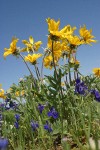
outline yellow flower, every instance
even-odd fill
[[[23,90],[21,91],[17,91],[15,92],[15,96],[20,97],[18,96],[23,96],[25,93],[25,91]]]
[[[76,27],[72,27],[69,25],[65,26],[61,31],[60,29],[61,39],[66,39],[75,32],[73,31],[76,30]]]
[[[34,65],[35,63],[36,65],[36,61],[40,56],[41,58],[42,54],[38,54],[40,53],[31,55],[29,53],[26,57],[25,55],[25,59],[24,57],[25,61],[27,61]]]
[[[23,89],[21,92],[22,97],[25,93],[25,91]]]
[[[53,19],[48,18],[47,20],[46,18],[46,20],[48,24],[48,30],[50,33],[51,34],[55,36],[59,37],[59,32],[60,20],[57,21],[57,22]]]
[[[78,46],[84,43],[78,36],[74,36],[70,35],[70,37],[69,35],[67,39],[70,44],[75,47],[76,46]]]
[[[6,97],[4,93],[4,91],[1,87],[0,89],[0,98],[1,98],[5,99]]]
[[[65,83],[63,82],[61,82],[61,86],[64,87],[65,85]]]
[[[95,68],[94,67],[93,72],[96,76],[100,77],[100,68]]]
[[[75,59],[75,64],[78,65],[80,65],[80,61],[76,60]]]
[[[40,45],[43,43],[40,41],[34,43],[34,48],[36,52],[40,47]]]
[[[98,42],[92,38],[96,38],[92,35],[92,29],[88,30],[87,30],[85,25],[82,27],[81,27],[79,31],[80,35],[82,38],[85,44],[89,44],[92,45],[90,43],[94,42],[94,43]]]
[[[30,41],[24,40],[21,41],[26,45],[26,48],[24,48],[20,51],[23,52],[28,51],[28,52],[32,51],[31,52],[37,51],[40,47],[40,45],[43,43],[40,41],[34,42],[34,40],[32,36],[31,37],[30,35],[29,40]]]
[[[57,42],[53,41],[53,52],[54,58],[57,62],[61,56],[62,52],[62,46],[60,42],[58,40]],[[49,54],[50,52],[52,56],[52,41],[49,37],[48,39],[47,48],[49,50]]]
[[[57,22],[53,19],[47,18],[46,20],[48,24],[48,30],[51,31],[58,31],[59,29],[60,24],[60,20],[57,21]]]
[[[16,46],[16,45],[18,41],[18,39],[17,38],[13,38],[11,44],[10,43],[10,48],[8,49],[6,48],[4,49],[5,51],[3,56],[5,57],[11,54],[14,55],[18,55],[18,50]]]
[[[52,69],[52,63],[53,59],[51,55],[49,55],[45,57],[43,62],[45,67],[51,69]]]
[[[70,63],[78,65],[81,63],[73,57],[70,58]]]
[[[46,18],[46,20],[48,24],[48,30],[50,34],[50,38],[53,40],[55,40],[55,41],[60,39],[67,38],[67,36],[73,34],[73,33],[76,28],[76,27],[73,28],[69,25],[66,26],[60,30],[59,31],[60,21],[59,19],[57,22],[53,19],[48,18],[47,20]]]
[[[19,91],[16,91],[15,93],[15,97],[16,95],[17,97],[20,95]]]
[[[72,50],[70,48],[68,41],[64,40],[63,39],[61,44],[62,50],[63,55],[64,54],[68,54],[72,52]]]

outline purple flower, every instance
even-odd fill
[[[31,121],[31,126],[34,132],[38,127],[39,129],[39,127],[38,123],[37,123],[33,121]]]
[[[9,110],[10,109],[9,102],[5,104],[5,110]]]
[[[19,123],[16,121],[14,124],[15,128],[18,129],[19,129]]]
[[[10,107],[12,108],[14,106],[14,102],[10,101],[9,104]]]
[[[49,116],[47,117],[53,117],[55,119],[59,118],[58,117],[58,113],[53,106],[52,106],[50,110],[47,115]]]
[[[96,90],[91,90],[91,92],[95,97],[96,101],[100,102],[100,93]]]
[[[48,132],[52,132],[53,131],[49,123],[48,122],[47,120],[45,126],[44,124],[44,129],[48,131]]]
[[[19,114],[15,114],[15,118],[17,122],[20,120],[20,115]]]
[[[76,84],[79,84],[80,82],[80,78],[77,78],[76,80]]]
[[[8,140],[6,139],[0,138],[0,150],[5,149],[7,148],[8,144]]]
[[[77,79],[76,80],[75,89],[75,93],[77,93],[83,95],[85,94],[85,92],[87,89],[86,84],[85,86],[83,81],[82,83],[79,78]]]
[[[15,102],[13,102],[13,109],[18,109],[18,104]]]
[[[4,108],[6,106],[4,105],[6,104],[2,103],[1,102],[0,107]]]
[[[7,103],[12,99],[8,98],[4,101]]]
[[[90,91],[91,94],[95,94],[96,89],[95,91],[95,89],[91,90]]]
[[[44,109],[44,105],[38,104],[38,109],[40,112],[41,114]]]

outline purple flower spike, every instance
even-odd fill
[[[8,145],[8,140],[6,139],[0,138],[0,150],[6,149]]]
[[[77,93],[83,95],[85,94],[85,92],[87,89],[86,84],[85,86],[83,81],[82,83],[79,78],[77,79],[76,80],[75,89],[75,93]]]
[[[95,97],[96,101],[100,102],[100,93],[96,90],[91,90],[91,92]]]
[[[14,124],[15,128],[18,129],[19,129],[19,123],[16,121]]]
[[[15,114],[15,118],[17,122],[20,120],[20,115],[19,114]]]
[[[38,109],[40,112],[41,114],[44,109],[44,105],[38,104]]]
[[[0,107],[4,108],[6,106],[4,105],[6,104],[2,103],[1,102]]]
[[[47,120],[45,126],[44,124],[44,129],[48,131],[48,132],[52,132],[53,131],[49,123],[48,122]]]
[[[31,126],[34,132],[38,127],[39,129],[39,127],[38,123],[37,123],[33,121],[31,121]]]
[[[77,78],[76,80],[76,84],[79,84],[80,82],[80,78]]]
[[[53,117],[55,119],[59,118],[58,117],[58,113],[53,106],[52,106],[49,112],[48,113],[48,117]]]
[[[4,101],[7,103],[12,99],[8,98]]]

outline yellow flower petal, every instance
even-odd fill
[[[35,41],[34,46],[35,50],[37,50],[41,47],[39,46],[43,43],[40,41],[36,42]]]
[[[9,51],[4,52],[4,56],[3,54],[4,58],[9,55],[13,53],[12,52],[8,50]]]
[[[43,62],[45,67],[48,68],[52,69],[51,63],[53,60],[52,56],[50,55],[45,57]]]
[[[36,61],[40,56],[41,58],[42,54],[38,54],[40,53],[31,55],[29,53],[26,57],[25,55],[25,59],[24,57],[25,61],[27,61],[33,64],[37,62]]]
[[[4,48],[5,51],[3,56],[5,57],[11,54],[16,55],[18,54],[17,46],[16,45],[18,41],[18,39],[16,38],[12,38],[12,42],[10,44],[10,48],[6,49],[8,48]]]
[[[26,44],[30,43],[26,40],[22,40],[22,43],[26,45]]]
[[[32,45],[34,42],[34,40],[32,36],[29,37],[29,41]]]

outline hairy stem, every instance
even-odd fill
[[[40,73],[38,67],[35,65],[37,64],[34,65],[36,73],[38,80],[40,79]]]
[[[20,54],[19,54],[22,59],[24,62],[28,70],[29,71],[34,83],[35,86],[36,84],[36,83],[34,79],[34,77],[29,67],[24,59],[24,57]]]
[[[53,47],[54,41],[52,39],[52,52],[53,64],[56,75],[57,78],[57,72],[55,63],[54,54]]]

